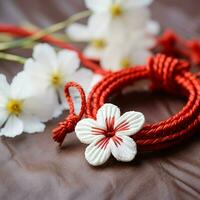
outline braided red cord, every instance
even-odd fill
[[[158,150],[177,144],[191,135],[200,125],[200,83],[194,74],[188,72],[189,66],[187,62],[163,55],[159,54],[150,59],[148,65],[143,67],[136,67],[123,70],[105,76],[103,80],[96,84],[93,88],[88,97],[86,107],[82,107],[82,111],[86,109],[86,116],[95,119],[98,110],[106,101],[110,95],[122,88],[129,85],[138,80],[149,78],[152,82],[154,89],[161,89],[171,93],[175,93],[188,98],[188,101],[181,111],[168,119],[155,124],[146,125],[142,130],[135,135],[133,137],[137,144],[139,151],[151,151]]]
[[[187,40],[177,36],[174,32],[170,30],[166,30],[161,36],[157,38],[157,44],[154,50],[158,51],[160,53],[177,58],[183,58],[187,59],[190,63],[196,65],[200,65],[200,43],[197,39]]]
[[[64,92],[65,92],[67,102],[68,102],[70,112],[67,118],[62,122],[60,122],[58,127],[53,130],[53,139],[59,143],[61,145],[67,133],[69,133],[73,131],[77,123],[82,117],[85,111],[86,104],[85,95],[85,94],[82,88],[76,83],[72,82],[68,82],[65,86]],[[75,110],[72,97],[70,95],[69,88],[70,88],[73,87],[77,89],[78,90],[82,101],[81,102],[81,107],[79,115],[75,114]]]
[[[188,101],[181,111],[168,119],[155,124],[146,125],[142,130],[135,135],[133,137],[137,144],[140,151],[150,151],[159,150],[179,143],[189,137],[200,125],[200,82],[197,78],[197,75],[188,72],[189,66],[187,62],[172,58],[173,57],[182,58],[186,58],[191,64],[200,64],[200,43],[196,40],[186,41],[176,36],[172,31],[166,31],[158,40],[156,48],[159,52],[172,56],[171,58],[163,55],[158,55],[150,59],[147,66],[130,68],[120,71],[114,73],[110,73],[101,69],[99,65],[85,57],[80,51],[75,49],[69,45],[51,36],[44,36],[41,40],[55,45],[61,48],[65,48],[73,50],[77,52],[83,64],[86,67],[99,74],[105,75],[104,79],[97,84],[95,86],[90,93],[86,102],[83,90],[78,84],[70,82],[66,85],[65,90],[66,97],[70,108],[70,115],[64,120],[66,121],[60,123],[58,128],[53,131],[53,137],[56,142],[62,143],[67,133],[72,132],[76,124],[82,117],[85,112],[87,118],[88,117],[95,118],[97,111],[106,101],[111,94],[120,89],[131,84],[140,79],[146,79],[148,78],[152,80],[152,89],[161,89],[171,93],[175,93],[188,98]],[[16,36],[25,37],[30,36],[35,34],[35,32],[14,26],[13,25],[0,25],[0,32],[9,33]],[[79,115],[75,115],[73,103],[68,88],[73,87],[77,88],[80,94],[82,101],[81,109]]]

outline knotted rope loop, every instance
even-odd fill
[[[171,57],[167,57],[167,56],[162,54],[158,54],[155,56],[150,58],[148,63],[147,67],[149,71],[150,78],[152,81],[152,89],[163,89],[167,91],[173,92],[176,88],[176,85],[174,80],[176,75],[178,75],[185,71],[189,71],[189,63],[186,61],[176,59]]]
[[[81,86],[78,84],[74,82],[68,82],[65,86],[64,92],[65,92],[66,99],[68,103],[69,107],[69,114],[67,118],[62,122],[59,123],[58,127],[53,130],[53,139],[61,145],[63,142],[67,134],[73,132],[75,127],[78,122],[82,117],[84,114],[86,106],[86,101],[85,94]],[[79,114],[76,114],[75,111],[73,100],[70,94],[69,88],[70,88],[73,87],[77,89],[80,95],[81,101],[81,106]]]
[[[190,137],[200,126],[200,84],[199,79],[197,79],[198,74],[195,74],[188,72],[189,66],[187,62],[158,54],[153,58],[151,58],[147,66],[137,66],[112,73],[106,76],[94,86],[87,99],[86,117],[95,118],[98,110],[104,103],[108,101],[110,96],[125,87],[134,84],[137,80],[149,79],[153,82],[154,86],[163,90],[168,90],[165,92],[172,92],[179,96],[187,99],[186,105],[178,112],[167,119],[153,124],[146,124],[142,130],[132,136],[134,139],[140,152],[149,151],[156,151],[176,145]]]
[[[187,42],[186,44],[188,49],[187,51],[192,61],[195,65],[199,65],[200,63],[200,42],[197,40],[193,39],[193,40]]]

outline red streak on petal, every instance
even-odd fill
[[[113,117],[108,117],[110,118],[106,118],[106,123],[107,131],[113,131],[114,127],[114,122],[115,118]]]
[[[101,149],[105,149],[107,146],[109,142],[110,138],[104,138],[102,139],[96,143],[96,146],[100,147]]]
[[[105,130],[101,129],[102,128],[92,127],[93,136],[94,135],[102,135],[103,134],[104,135],[105,134]]]
[[[128,122],[125,121],[121,122],[114,130],[114,126],[115,118],[113,117],[109,117],[111,118],[106,118],[106,122],[105,120],[107,130],[104,130],[100,128],[94,127],[92,127],[92,131],[94,135],[105,135],[105,138],[102,139],[95,144],[98,147],[102,149],[104,149],[106,148],[108,144],[110,139],[112,139],[116,146],[120,146],[123,141],[120,137],[116,136],[116,132],[119,131],[129,130],[128,129]]]
[[[124,121],[123,120],[120,124],[119,123],[115,129],[117,131],[124,131],[129,129],[129,125],[128,122]]]
[[[119,146],[122,142],[123,141],[122,138],[121,138],[117,136],[116,136],[112,138],[116,146]]]

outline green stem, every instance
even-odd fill
[[[22,39],[19,39],[15,41],[2,44],[0,44],[0,50],[7,50],[7,49],[19,47],[29,45],[34,41],[38,40],[45,36],[56,32],[62,29],[63,29],[73,23],[77,21],[87,17],[91,15],[91,11],[87,10],[76,14],[70,17],[66,20],[53,25],[40,31],[39,31],[33,35]]]
[[[27,59],[16,55],[4,53],[0,52],[0,59],[5,60],[17,62],[21,64],[24,64],[26,60]]]
[[[10,42],[14,40],[15,39],[11,36],[5,33],[0,33],[0,43],[3,42]]]

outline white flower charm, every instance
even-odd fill
[[[14,137],[21,134],[23,132],[32,133],[37,132],[41,132],[44,130],[45,126],[36,115],[46,111],[42,108],[44,104],[40,103],[36,97],[32,96],[32,92],[26,86],[31,83],[27,81],[25,74],[22,72],[15,77],[10,85],[8,83],[4,75],[0,75],[0,136]]]
[[[130,136],[138,132],[142,127],[145,121],[144,115],[139,112],[130,111],[125,113],[120,117],[120,111],[118,107],[112,104],[105,104],[97,111],[96,121],[92,119],[88,118],[81,120],[76,126],[75,131],[77,136],[81,142],[90,145],[86,148],[85,155],[86,160],[92,165],[96,166],[100,165],[106,162],[110,156],[112,154],[117,160],[127,162],[133,160],[137,152],[136,144]]]
[[[28,59],[25,65],[24,70],[27,75],[32,83],[32,87],[34,87],[36,92],[40,91],[40,96],[42,96],[48,101],[51,106],[48,105],[51,114],[49,116],[47,120],[51,119],[53,117],[57,117],[63,110],[68,108],[67,105],[64,93],[64,86],[67,81],[76,81],[83,84],[83,88],[88,82],[88,86],[92,77],[92,73],[85,69],[81,69],[77,71],[80,65],[80,61],[78,56],[76,52],[68,50],[62,50],[57,53],[55,51],[50,45],[46,44],[39,44],[34,47],[33,52],[33,59]]]

